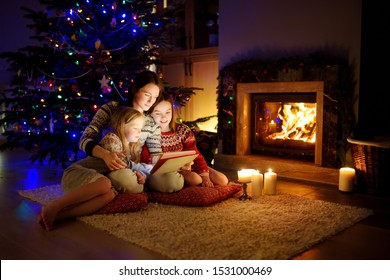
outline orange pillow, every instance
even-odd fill
[[[148,195],[145,193],[138,193],[134,194],[124,193],[119,193],[114,199],[114,200],[110,202],[94,214],[107,214],[120,213],[135,212],[142,209],[147,205],[148,201]]]
[[[167,204],[171,204],[183,206],[207,206],[224,200],[231,197],[242,189],[242,186],[239,184],[231,183],[227,185],[220,185],[212,187],[192,186],[186,186],[178,192],[170,193],[165,193],[156,191],[152,191],[148,193],[149,201],[154,202]]]

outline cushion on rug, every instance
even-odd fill
[[[149,197],[149,201],[153,202],[185,206],[207,206],[224,200],[232,196],[241,190],[242,186],[239,184],[235,184],[231,183],[227,185],[218,185],[213,187],[191,186],[186,186],[181,190],[177,192],[171,193],[165,193],[156,191],[152,191],[148,193]]]
[[[146,193],[138,193],[134,194],[124,193],[119,193],[114,199],[114,200],[109,203],[95,213],[96,214],[107,214],[120,213],[135,212],[142,209],[147,205],[148,201],[148,197]]]

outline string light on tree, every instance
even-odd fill
[[[41,2],[48,5],[39,12],[29,8],[22,8],[27,18],[32,22],[28,24],[36,33],[34,38],[38,41],[32,46],[28,46],[15,52],[2,53],[0,58],[4,58],[12,65],[20,65],[16,71],[12,87],[6,90],[15,99],[0,99],[0,105],[7,103],[10,109],[0,117],[0,125],[7,126],[7,142],[2,149],[34,142],[39,151],[35,160],[42,160],[47,156],[65,165],[69,155],[78,151],[78,138],[88,123],[101,105],[109,101],[126,99],[131,85],[131,78],[151,65],[158,65],[160,45],[164,42],[164,17],[156,11],[157,1],[118,1],[96,0],[76,1],[57,0]],[[54,150],[59,152],[55,154],[49,154]],[[46,148],[42,143],[49,143]]]

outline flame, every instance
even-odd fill
[[[276,122],[281,124],[281,130],[273,133],[267,136],[267,139],[283,139],[298,140],[306,142],[315,143],[316,139],[316,133],[315,129],[316,125],[316,103],[286,103],[279,108],[278,115]],[[269,124],[271,128],[273,125],[273,120]]]

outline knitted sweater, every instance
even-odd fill
[[[105,134],[106,134],[110,127],[111,118],[115,110],[120,106],[119,102],[115,101],[111,101],[101,106],[95,115],[90,123],[86,128],[83,133],[79,141],[79,148],[87,154],[87,155],[92,156],[92,150],[98,143]],[[145,144],[148,148],[151,154],[158,153],[162,153],[161,144],[161,131],[160,127],[156,124],[154,120],[150,115],[146,115],[145,120],[145,124],[142,130],[140,140],[141,146]]]
[[[127,158],[120,158],[127,164],[127,168],[128,168],[134,171],[136,170],[146,175],[146,174],[150,174],[151,171],[154,165],[142,163],[137,163],[132,160],[130,155],[125,153],[123,147],[123,145],[119,137],[115,134],[111,132],[105,135],[102,139],[99,144],[104,148],[110,151],[115,152],[121,152],[125,154]]]
[[[196,139],[193,133],[189,127],[185,124],[179,123],[176,128],[176,133],[170,132],[161,132],[162,145],[162,152],[171,152],[187,150],[195,150],[198,155],[194,160],[194,163],[191,170],[199,174],[204,173],[208,173],[209,169],[207,163],[202,155],[199,151],[196,146]],[[151,158],[148,149],[144,146],[142,150],[141,157],[141,161],[144,162],[151,163]]]

